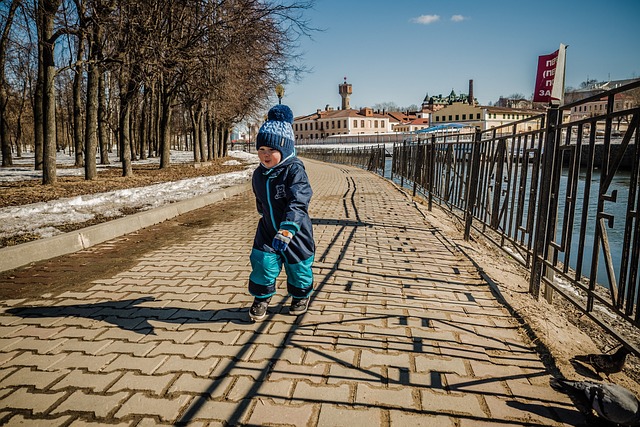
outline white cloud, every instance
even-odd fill
[[[454,15],[451,17],[451,21],[456,22],[461,22],[468,19],[462,15]]]
[[[410,22],[424,25],[428,25],[432,23],[436,22],[440,20],[440,16],[438,15],[421,15],[421,16],[414,18],[412,18]]]

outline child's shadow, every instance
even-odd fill
[[[238,308],[219,310],[198,310],[176,307],[140,307],[139,304],[156,300],[152,297],[145,297],[135,299],[71,305],[26,307],[17,307],[6,310],[7,313],[26,318],[81,317],[106,322],[127,330],[142,334],[154,334],[154,327],[148,320],[155,320],[161,322],[184,324],[191,323],[225,322],[240,323],[249,323],[245,309]]]

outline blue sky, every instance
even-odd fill
[[[515,93],[530,97],[534,88],[538,56],[555,52],[561,43],[567,44],[566,86],[578,87],[585,79],[614,80],[640,77],[640,0],[539,0],[535,1],[511,0],[458,1],[448,0],[317,0],[314,9],[306,11],[312,27],[325,29],[300,43],[305,65],[311,69],[298,83],[286,82],[283,102],[289,105],[296,116],[309,114],[328,105],[339,108],[341,104],[338,88],[345,76],[352,85],[351,108],[357,108],[391,101],[401,107],[420,104],[426,95],[448,95],[452,89],[459,93],[468,93],[469,79],[474,80],[474,96],[484,105]]]

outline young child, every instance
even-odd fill
[[[268,113],[267,120],[261,127],[257,136],[256,146],[261,165],[255,170],[252,179],[253,191],[256,198],[257,209],[261,216],[258,225],[250,257],[252,271],[249,280],[249,293],[255,297],[249,312],[252,321],[260,321],[265,318],[271,297],[276,293],[276,280],[284,264],[287,277],[287,290],[292,299],[289,311],[291,315],[300,315],[307,311],[310,295],[313,289],[312,264],[314,260],[315,250],[311,220],[308,213],[308,206],[313,193],[302,161],[297,158],[294,146],[293,113],[288,106],[279,104],[271,108]]]

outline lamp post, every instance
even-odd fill
[[[279,104],[281,104],[281,101],[284,95],[285,90],[283,85],[282,84],[278,84],[275,89],[276,94],[279,100]]]

